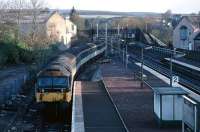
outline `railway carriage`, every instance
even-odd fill
[[[81,66],[88,62],[90,60],[102,54],[106,49],[105,43],[101,44],[97,44],[89,43],[82,46],[75,46],[67,51],[56,59],[44,69],[40,72],[38,73],[37,78],[35,90],[36,101],[39,103],[41,102],[45,103],[60,102],[65,102],[70,103],[72,98],[72,96],[73,82],[76,74]]]

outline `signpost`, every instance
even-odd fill
[[[200,132],[200,123],[199,106],[197,102],[191,99],[186,96],[183,96],[184,100],[183,105],[183,113],[182,128],[182,132]]]
[[[172,79],[172,86],[175,87],[179,82],[179,77],[177,76],[173,76]]]

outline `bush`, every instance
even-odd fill
[[[42,48],[35,48],[35,49],[27,47],[26,44],[18,41],[11,35],[10,34],[6,34],[4,37],[0,37],[3,39],[0,39],[0,66],[3,66],[9,64],[17,64],[21,62],[26,63],[32,63],[34,62],[40,65],[43,65],[48,62],[48,60],[56,54],[58,50],[58,44],[54,44],[49,46],[50,47]]]
[[[7,56],[2,52],[1,47],[0,45],[0,66],[3,66],[7,61]]]
[[[9,64],[15,64],[19,62],[19,54],[18,47],[12,43],[3,43],[2,45],[2,42],[0,47],[1,51],[1,56],[2,64],[8,63]]]

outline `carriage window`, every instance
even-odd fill
[[[52,83],[52,79],[50,78],[40,78],[39,77],[38,82],[39,87],[51,87]]]
[[[53,78],[53,84],[54,86],[63,87],[67,87],[68,85],[68,79],[66,78]]]

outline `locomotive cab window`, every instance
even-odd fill
[[[58,78],[53,78],[53,86],[60,87],[64,88],[68,86],[68,79],[66,78],[56,77]]]
[[[52,79],[50,78],[39,78],[38,81],[38,86],[41,87],[51,87],[52,85]]]

